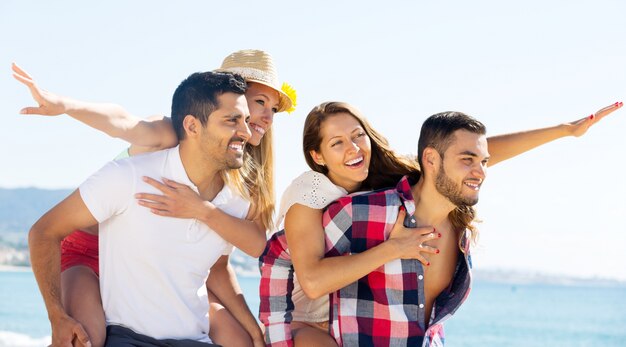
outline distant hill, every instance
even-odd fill
[[[71,189],[48,190],[36,188],[26,188],[10,189],[0,188],[0,244],[16,246],[24,246],[27,233],[30,228],[44,213],[71,193]]]
[[[72,189],[49,190],[34,188],[6,189],[0,188],[0,265],[8,265],[29,266],[27,243],[27,233],[34,222],[48,210],[71,193]],[[591,283],[595,286],[626,286],[626,282],[617,281],[603,278],[583,279],[564,276],[545,275],[539,273],[514,271],[502,269],[473,269],[474,276],[477,280],[516,284],[541,283],[568,285],[587,285]],[[231,263],[239,274],[259,276],[257,258],[251,258],[236,249],[231,258]]]

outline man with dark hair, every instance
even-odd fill
[[[418,154],[422,172],[402,179],[395,188],[344,197],[329,205],[324,214],[327,256],[335,256],[360,253],[383,242],[388,238],[396,220],[401,217],[406,227],[433,227],[432,239],[424,243],[424,247],[435,247],[441,252],[430,259],[427,267],[414,259],[403,259],[392,261],[357,281],[331,294],[331,333],[339,344],[345,346],[443,346],[443,322],[453,314],[470,292],[470,267],[469,244],[474,240],[476,231],[471,223],[474,217],[473,205],[477,203],[479,190],[486,175],[485,171],[489,157],[484,125],[472,118],[459,112],[446,112],[431,116],[423,124],[419,142]]]
[[[174,94],[172,105],[172,121],[181,143],[175,148],[111,162],[89,178],[72,194],[45,214],[32,228],[29,235],[32,266],[48,311],[52,328],[52,345],[68,346],[73,343],[90,345],[89,338],[81,326],[65,312],[61,303],[60,283],[60,241],[74,230],[100,223],[100,288],[107,326],[107,346],[198,346],[210,344],[208,312],[207,286],[252,335],[260,335],[260,331],[242,296],[235,291],[232,270],[228,265],[228,257],[233,247],[207,226],[192,219],[162,217],[139,205],[134,197],[137,192],[159,192],[144,181],[145,177],[163,177],[191,186],[203,198],[227,213],[239,218],[246,217],[250,203],[223,181],[223,170],[240,168],[243,163],[243,148],[251,134],[246,123],[250,113],[244,95],[246,85],[242,78],[228,73],[194,73],[181,83]],[[204,286],[210,269],[210,280]]]

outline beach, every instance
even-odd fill
[[[496,346],[526,347],[531,346],[612,346],[626,346],[626,286],[592,286],[527,283],[499,283],[480,279],[475,282],[468,300],[446,324],[446,345],[453,347]],[[0,274],[0,347],[34,347],[47,346],[50,340],[50,329],[45,309],[34,278],[30,268],[1,267]],[[259,277],[243,276],[238,278],[251,309],[256,313],[259,303],[257,292]]]

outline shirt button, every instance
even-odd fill
[[[423,275],[419,275],[418,278],[419,280],[423,280]]]
[[[419,308],[421,309],[424,308],[424,304],[419,304]]]

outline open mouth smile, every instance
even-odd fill
[[[264,135],[266,132],[266,130],[262,127],[254,123],[249,123],[249,128],[253,130],[261,135]]]
[[[361,156],[360,157],[350,160],[344,163],[347,166],[351,168],[357,168],[363,165],[364,161],[364,158],[365,157]]]
[[[475,191],[477,191],[480,189],[482,181],[466,181],[462,183],[464,184],[464,185]]]

